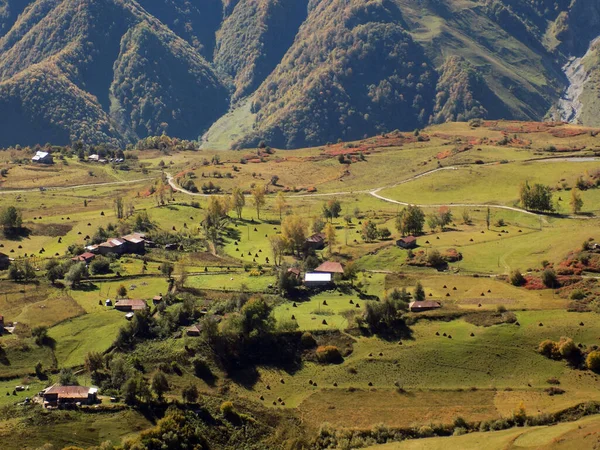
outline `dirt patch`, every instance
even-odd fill
[[[463,319],[467,322],[477,326],[488,327],[505,323],[515,323],[517,320],[516,315],[512,312],[507,311],[502,313],[498,312],[484,311],[466,315]]]
[[[64,236],[70,232],[73,228],[73,224],[62,224],[54,223],[44,224],[30,222],[26,224],[27,228],[31,230],[31,234],[34,235],[42,236],[59,237]]]
[[[391,389],[340,389],[321,390],[312,395],[300,404],[299,410],[305,421],[316,426],[326,422],[338,427],[359,428],[369,428],[382,423],[391,427],[408,427],[432,423],[450,423],[459,416],[468,421],[478,421],[498,418],[499,414],[494,404],[495,393],[491,391],[423,391],[409,392],[401,394]]]

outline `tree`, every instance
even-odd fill
[[[553,288],[557,287],[558,283],[558,280],[555,271],[552,269],[548,268],[543,271],[541,275],[541,279],[544,285],[549,288]]]
[[[358,269],[353,261],[349,261],[344,268],[344,278],[350,282],[352,286],[354,285],[354,281],[357,277]]]
[[[365,220],[362,225],[361,234],[362,237],[365,242],[371,242],[377,239],[378,233],[377,227],[375,223],[369,220]]]
[[[182,389],[182,396],[183,400],[187,403],[196,403],[199,397],[199,393],[197,388],[195,384],[189,384]]]
[[[439,221],[439,224],[443,232],[445,227],[451,223],[453,219],[453,216],[451,211],[447,206],[443,206],[441,207],[440,207],[437,213]]]
[[[261,296],[250,299],[242,308],[240,312],[241,320],[241,330],[244,335],[249,336],[256,336],[268,333],[274,329],[275,321],[271,313],[272,309]]]
[[[396,226],[398,231],[403,235],[414,235],[423,233],[423,228],[425,221],[425,215],[421,208],[415,205],[410,205],[402,210],[396,220]]]
[[[571,197],[570,204],[573,214],[577,214],[581,212],[583,205],[583,201],[579,192],[579,190],[574,188],[571,192]]]
[[[273,264],[276,266],[280,266],[283,261],[283,255],[287,245],[285,238],[281,235],[274,235],[269,237],[269,240],[271,247],[273,258]]]
[[[276,209],[279,213],[280,217],[280,221],[282,220],[282,216],[284,211],[286,210],[288,205],[284,195],[283,192],[280,191],[277,195],[275,199],[275,205]]]
[[[341,202],[336,199],[332,199],[323,205],[323,217],[327,220],[332,221],[333,218],[339,218],[341,211]]]
[[[73,372],[71,368],[65,368],[60,371],[59,376],[59,384],[63,386],[75,386],[79,385],[79,384],[76,377]]]
[[[491,219],[491,212],[490,207],[487,207],[486,216],[486,223],[488,231],[490,229]]]
[[[126,403],[130,405],[134,405],[140,401],[146,401],[150,399],[150,392],[147,381],[140,375],[142,374],[138,374],[133,377],[130,377],[123,385],[121,389],[122,394]]]
[[[88,270],[84,262],[80,262],[73,265],[65,275],[65,280],[70,283],[72,287],[76,287],[80,284],[82,280],[88,278],[89,275]]]
[[[156,196],[157,205],[160,206],[165,204],[166,193],[166,189],[167,189],[164,182],[162,178],[158,181],[155,192]]]
[[[428,253],[427,258],[427,263],[432,267],[438,267],[444,265],[445,265],[446,262],[439,251],[437,249],[433,249]]]
[[[159,400],[162,400],[165,393],[169,391],[170,387],[167,379],[165,375],[162,371],[157,371],[153,376],[151,380],[151,389],[156,395]]]
[[[472,219],[469,210],[465,208],[462,213],[463,224],[468,225],[469,225],[472,223]]]
[[[414,296],[415,301],[424,301],[425,299],[425,292],[423,287],[421,283],[417,282],[414,293],[413,298]]]
[[[36,278],[35,270],[31,264],[28,260],[24,260],[24,261],[11,264],[8,271],[8,279],[15,281],[30,281]]]
[[[188,273],[187,268],[184,262],[180,261],[177,266],[177,275],[178,275],[176,284],[179,289],[183,288],[185,285],[187,281],[188,277]]]
[[[325,227],[324,232],[327,240],[329,257],[330,255],[331,257],[333,250],[333,246],[337,244],[337,240],[335,227],[330,223],[328,223]]]
[[[253,202],[255,206],[257,214],[257,217],[260,221],[260,211],[266,202],[265,198],[266,190],[265,186],[261,185],[256,185],[252,190],[252,196]]]
[[[174,268],[173,264],[167,262],[163,262],[160,266],[161,273],[169,279],[171,279],[172,274],[174,270]]]
[[[281,231],[282,235],[292,252],[296,251],[298,255],[299,255],[306,240],[307,231],[308,227],[303,217],[293,214],[285,217],[282,222]]]
[[[104,366],[103,356],[100,352],[92,351],[87,353],[84,361],[85,367],[88,372],[93,373],[100,371]]]
[[[35,339],[35,343],[40,346],[41,346],[45,345],[48,341],[49,338],[48,333],[48,328],[45,326],[38,326],[32,329],[32,335]]]
[[[125,298],[127,295],[127,288],[122,284],[118,287],[117,292],[117,296],[121,298]]]
[[[115,210],[115,214],[118,220],[119,219],[123,219],[124,217],[124,202],[123,197],[119,196],[114,199],[113,205]]]
[[[91,262],[90,267],[90,272],[95,275],[101,274],[105,274],[110,273],[111,269],[110,268],[110,262],[107,258],[103,257],[97,257]]]
[[[312,226],[312,231],[315,233],[320,233],[324,230],[326,222],[325,223],[321,217],[318,217],[314,219]]]
[[[4,233],[13,233],[17,230],[21,228],[22,224],[22,216],[20,211],[16,207],[12,206],[8,206],[0,212],[0,223],[4,229]]]
[[[432,232],[436,232],[435,231],[439,225],[439,219],[438,215],[432,213],[427,216],[427,223],[431,231]]]
[[[238,219],[241,219],[244,206],[245,206],[245,197],[241,189],[237,186],[233,188],[231,196],[231,205],[233,209],[236,213]]]
[[[540,184],[534,184],[532,188],[527,181],[521,185],[520,192],[520,200],[521,204],[525,209],[529,210],[545,212],[553,212],[555,209],[552,203],[552,192],[551,187]]]

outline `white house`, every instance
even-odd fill
[[[310,272],[305,274],[304,279],[304,285],[308,287],[318,287],[327,286],[332,283],[332,273],[322,273]]]
[[[52,156],[49,152],[38,151],[32,159],[32,162],[42,164],[53,164],[54,162]]]

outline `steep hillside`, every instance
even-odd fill
[[[595,0],[463,0],[205,0],[201,2],[168,0],[0,0],[0,104],[13,108],[2,112],[11,119],[0,124],[0,146],[56,140],[59,145],[80,139],[90,143],[109,142],[120,147],[152,134],[164,133],[195,140],[199,135],[230,137],[226,145],[252,146],[261,141],[283,148],[315,145],[398,129],[408,130],[434,123],[478,117],[535,120],[562,115],[555,110],[569,92],[577,92],[578,113],[568,116],[585,124],[596,124],[600,103],[596,88],[600,67],[587,57],[581,87],[565,74],[569,60],[589,53],[590,42],[600,35],[600,4]],[[57,107],[54,99],[69,99]],[[230,119],[243,117],[243,126]]]

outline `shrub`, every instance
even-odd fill
[[[516,286],[520,286],[525,285],[526,281],[519,269],[516,269],[511,272],[510,277],[510,281],[512,285]]]
[[[102,274],[106,274],[110,272],[110,262],[107,258],[101,257],[97,257],[99,258],[94,259],[90,265],[90,272],[95,275]]]
[[[423,438],[432,437],[434,433],[432,427],[426,425],[420,427],[417,432],[419,436],[419,437]]]
[[[579,289],[576,289],[571,293],[570,298],[572,300],[583,300],[586,296],[585,292],[583,290]]]
[[[586,366],[588,369],[598,373],[600,372],[600,351],[593,351],[588,354],[588,355],[586,359]]]
[[[560,355],[558,348],[556,343],[550,340],[544,340],[539,344],[538,351],[541,354],[549,358],[554,359],[559,359]],[[599,360],[599,368],[600,366],[600,358]]]
[[[541,275],[541,279],[543,283],[546,287],[551,288],[557,287],[558,283],[558,280],[555,271],[551,269],[548,268],[543,271]]]
[[[220,406],[220,410],[221,412],[224,417],[228,417],[236,414],[236,412],[233,403],[230,401],[223,401]]]
[[[335,346],[329,345],[331,346],[319,346],[316,351],[316,355],[319,362],[324,363],[339,363],[343,361],[343,358],[338,348]]]
[[[569,359],[578,349],[572,338],[561,338],[558,344],[558,350],[560,354],[564,359]]]
[[[318,344],[312,334],[308,332],[304,332],[301,337],[301,343],[304,348],[312,348],[314,347]]]

